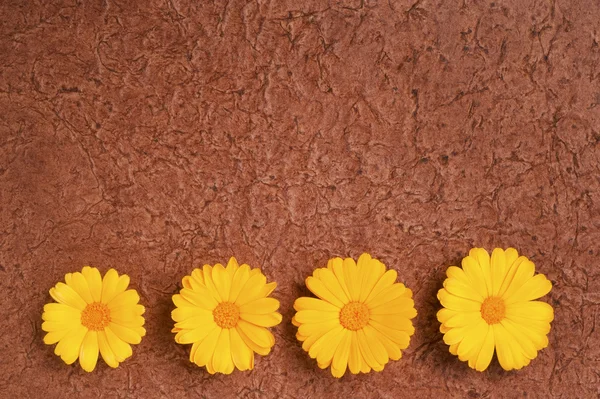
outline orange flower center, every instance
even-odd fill
[[[504,319],[506,311],[505,303],[501,298],[497,297],[489,297],[484,300],[481,306],[481,315],[484,320],[490,325],[500,323]]]
[[[220,327],[226,329],[234,328],[236,326],[239,319],[240,312],[238,306],[233,303],[229,302],[223,302],[218,304],[216,308],[213,311],[213,315],[215,323]]]
[[[339,315],[340,323],[343,327],[349,330],[355,331],[364,328],[368,324],[370,317],[370,313],[368,307],[364,303],[356,302],[350,302],[344,306],[341,310]]]
[[[81,314],[81,324],[86,327],[90,330],[95,331],[102,331],[111,321],[110,309],[105,304],[96,302],[94,303],[88,304]]]

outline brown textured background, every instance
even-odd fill
[[[287,398],[516,397],[597,398],[600,391],[600,341],[597,326],[600,303],[600,167],[600,6],[596,0],[386,1],[362,0],[302,1],[33,1],[11,0],[0,4],[0,287],[2,331],[0,338],[0,398],[118,397],[123,398]],[[515,246],[555,283],[548,300],[557,309],[548,347],[522,372],[503,372],[495,360],[487,372],[478,374],[449,354],[438,333],[436,293],[447,265],[456,264],[472,246]],[[301,350],[290,322],[294,297],[305,294],[303,279],[331,256],[357,256],[366,250],[398,271],[402,281],[414,290],[417,310],[416,333],[403,359],[388,365],[383,372],[334,380]],[[230,255],[258,267],[280,284],[274,295],[281,300],[284,322],[274,330],[277,340],[272,355],[257,360],[254,372],[212,377],[187,361],[189,347],[175,345],[170,329],[171,295],[178,290],[181,277],[202,263],[225,262]],[[51,285],[87,264],[128,273],[146,305],[147,337],[134,350],[134,356],[115,371],[101,362],[93,375],[63,364],[42,341],[40,315]]]

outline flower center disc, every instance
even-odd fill
[[[505,304],[501,298],[497,297],[487,297],[484,301],[481,306],[481,315],[484,320],[490,325],[500,323],[504,319],[506,311]]]
[[[88,304],[81,314],[81,324],[86,327],[90,330],[95,331],[102,331],[111,321],[110,310],[105,304],[96,302],[94,303]]]
[[[216,308],[213,311],[213,315],[215,323],[220,327],[226,329],[234,328],[237,324],[240,314],[238,306],[232,303],[228,302],[223,302],[218,304]]]
[[[349,330],[355,331],[361,329],[367,325],[369,321],[370,317],[370,313],[367,306],[365,304],[357,302],[350,302],[343,307],[340,312],[339,319],[340,317],[340,324],[344,327]]]

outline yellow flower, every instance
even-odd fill
[[[438,293],[438,298],[444,308],[437,313],[437,317],[441,324],[440,330],[444,335],[444,342],[450,346],[449,351],[463,361],[467,361],[469,366],[479,371],[484,371],[490,363],[495,349],[500,364],[504,370],[520,369],[537,356],[537,352],[548,345],[548,335],[554,315],[553,308],[547,303],[533,300],[545,295],[553,288],[551,283],[542,273],[534,276],[535,266],[527,257],[519,256],[515,249],[509,248],[505,251],[498,248],[494,249],[491,257],[485,249],[475,247],[462,261],[462,268],[450,266],[447,271],[447,278]]]
[[[306,280],[307,288],[320,299],[309,297],[298,298],[293,305],[297,312],[291,322],[298,327],[297,339],[303,342],[302,347],[312,359],[316,358],[318,366],[323,369],[331,366],[332,375],[338,378],[344,375],[347,367],[352,374],[367,373],[372,370],[381,371],[390,359],[397,360],[401,358],[401,350],[407,348],[414,329],[411,319],[417,315],[412,298],[412,291],[400,283],[395,283],[398,273],[393,270],[386,270],[385,264],[365,253],[360,256],[357,264],[352,258],[336,258],[330,259],[326,268],[318,268]]]
[[[95,368],[99,353],[109,366],[114,368],[133,354],[130,344],[138,344],[145,334],[143,313],[145,309],[139,303],[139,296],[134,289],[126,290],[129,284],[129,277],[125,275],[119,276],[115,269],[110,269],[102,279],[98,269],[86,266],[79,272],[65,274],[65,283],[59,282],[49,291],[52,298],[58,302],[49,303],[44,306],[42,330],[48,332],[44,338],[44,342],[49,345],[57,343],[54,352],[67,364],[73,364],[79,357],[79,363],[84,370],[90,372]]]
[[[219,263],[214,266],[204,265],[202,270],[196,269],[182,280],[183,289],[172,298],[176,308],[171,315],[176,324],[172,331],[176,333],[175,341],[180,344],[193,344],[190,353],[190,361],[201,367],[205,366],[208,372],[212,374],[216,373],[231,374],[236,366],[240,370],[249,370],[254,368],[254,352],[264,356],[269,353],[275,342],[274,335],[265,327],[274,327],[282,321],[282,315],[276,312],[279,307],[279,301],[268,297],[276,286],[275,282],[266,284],[266,278],[259,268],[252,269],[246,264],[239,265],[233,256],[225,267]]]

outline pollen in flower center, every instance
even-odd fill
[[[81,324],[86,327],[90,330],[95,331],[102,331],[111,321],[111,317],[110,310],[106,304],[96,302],[94,303],[88,304],[81,314]]]
[[[355,331],[361,329],[367,325],[369,321],[370,317],[370,313],[368,307],[364,303],[356,302],[350,302],[344,306],[341,310],[339,315],[340,323],[342,326],[349,330]]]
[[[481,306],[481,315],[484,320],[490,325],[500,323],[504,319],[506,311],[504,300],[498,297],[489,297],[484,300]]]
[[[238,306],[233,303],[229,302],[223,302],[218,304],[216,308],[213,311],[213,317],[216,324],[220,327],[226,329],[234,328],[236,326],[239,319],[240,312]]]

